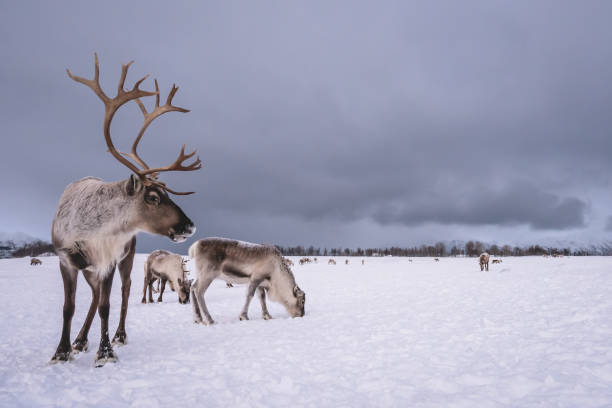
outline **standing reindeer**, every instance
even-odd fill
[[[42,261],[37,258],[31,258],[30,264],[31,266],[42,265]]]
[[[336,261],[333,259],[329,259],[328,262],[329,265],[336,265]]]
[[[108,150],[114,158],[133,172],[126,181],[107,182],[91,177],[84,178],[69,185],[61,196],[52,227],[52,241],[59,258],[64,287],[63,327],[60,341],[51,363],[70,360],[72,351],[79,352],[87,349],[89,330],[97,308],[101,321],[101,340],[96,356],[96,366],[103,366],[107,361],[117,361],[108,334],[109,300],[115,268],[118,264],[122,285],[122,299],[119,325],[113,340],[113,344],[125,344],[127,340],[125,325],[131,281],[130,277],[136,244],[136,234],[140,231],[166,236],[175,242],[182,242],[195,233],[195,225],[170,198],[168,193],[181,195],[192,194],[174,192],[156,178],[161,172],[198,170],[202,167],[199,157],[189,165],[182,164],[196,153],[185,154],[183,146],[177,159],[166,167],[150,168],[138,155],[136,149],[146,129],[154,119],[167,112],[189,112],[185,109],[172,105],[172,100],[178,89],[174,84],[164,106],[159,106],[159,87],[155,80],[155,92],[139,90],[139,86],[148,76],[138,80],[131,90],[125,91],[124,84],[130,63],[123,65],[116,96],[110,99],[100,87],[98,58],[96,54],[94,79],[90,80],[74,75],[67,69],[70,78],[89,87],[104,102],[105,110],[103,132]],[[132,146],[131,153],[120,153],[115,147],[111,138],[110,128],[113,117],[121,106],[132,100],[136,101],[144,116],[144,122]],[[80,269],[92,290],[92,301],[83,326],[71,348],[70,339],[71,322],[74,313],[77,275]],[[155,108],[149,113],[139,98],[156,95]]]
[[[191,281],[186,278],[185,262],[181,256],[164,250],[156,250],[150,254],[145,263],[144,270],[144,283],[142,303],[146,303],[147,288],[149,289],[148,302],[153,303],[152,292],[153,294],[153,283],[157,280],[162,283],[157,301],[161,303],[166,283],[169,282],[172,290],[177,292],[179,303],[184,304],[189,303],[189,297]]]
[[[271,299],[284,305],[288,313],[293,317],[304,317],[305,294],[296,284],[294,276],[278,249],[273,246],[254,244],[222,238],[208,238],[197,241],[189,247],[189,256],[195,260],[197,279],[191,286],[194,317],[195,323],[213,324],[214,322],[207,309],[204,298],[204,294],[213,280],[218,278],[229,282],[249,284],[247,291],[246,301],[240,315],[240,320],[248,320],[248,310],[250,302],[258,289],[263,318],[267,320],[271,318],[265,302],[266,292]]]
[[[484,252],[479,257],[479,262],[481,270],[482,271],[484,271],[486,268],[486,271],[489,271],[489,259],[490,257],[488,253]]]

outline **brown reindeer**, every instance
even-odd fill
[[[42,261],[40,259],[36,258],[31,258],[30,264],[31,266],[42,265]]]
[[[127,180],[115,182],[104,182],[100,179],[89,177],[70,184],[61,196],[52,227],[52,241],[59,258],[65,296],[61,339],[51,362],[68,361],[72,352],[86,351],[90,326],[97,310],[101,320],[101,338],[96,356],[96,367],[117,359],[108,334],[109,300],[115,268],[118,264],[122,285],[122,298],[119,325],[112,342],[116,344],[125,344],[127,340],[125,326],[131,282],[130,276],[136,245],[136,234],[140,231],[165,236],[176,242],[182,242],[194,233],[195,225],[170,198],[168,193],[181,195],[192,194],[175,192],[158,179],[159,173],[174,171],[191,171],[201,169],[199,157],[189,165],[183,164],[196,153],[185,154],[184,144],[175,162],[165,167],[150,168],[137,154],[137,147],[147,128],[155,118],[168,112],[188,112],[188,110],[171,105],[178,88],[173,86],[164,105],[160,106],[159,88],[155,80],[155,92],[143,91],[138,87],[148,76],[138,80],[131,90],[125,90],[124,85],[130,64],[123,65],[116,96],[111,99],[100,87],[98,58],[96,54],[94,78],[90,80],[74,75],[67,70],[68,76],[75,81],[87,86],[100,98],[105,108],[103,131],[108,151],[114,158],[133,172]],[[112,119],[119,108],[130,101],[136,101],[144,117],[144,122],[132,146],[131,153],[120,153],[114,146],[110,131]],[[71,347],[70,341],[71,323],[74,312],[77,276],[80,269],[92,290],[92,301],[83,326]],[[139,98],[156,95],[155,108],[149,113]]]
[[[336,261],[333,259],[329,259],[328,262],[329,265],[336,265]]]
[[[490,262],[493,264],[498,264],[502,262],[502,260],[500,259],[494,259]]]

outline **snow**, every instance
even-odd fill
[[[612,257],[506,258],[488,272],[481,272],[476,258],[442,258],[438,263],[429,258],[366,258],[364,266],[355,258],[347,265],[337,256],[338,265],[328,265],[322,256],[318,263],[293,267],[297,282],[306,293],[306,317],[291,319],[280,304],[268,303],[273,320],[263,321],[257,300],[251,303],[249,322],[237,320],[244,298],[245,287],[226,288],[223,281],[214,282],[205,297],[216,324],[209,327],[193,324],[191,306],[178,304],[176,293],[167,292],[162,304],[141,304],[144,255],[137,255],[133,271],[133,281],[127,323],[128,345],[115,348],[120,362],[94,369],[93,362],[99,339],[99,320],[96,316],[89,337],[89,351],[77,355],[71,363],[48,365],[60,336],[63,290],[56,257],[44,258],[42,266],[30,267],[28,258],[0,260],[0,407],[61,406],[160,407],[181,405],[255,407],[320,406],[359,407],[363,406],[460,407],[603,407],[612,405]],[[77,335],[89,305],[91,291],[80,276],[76,311],[72,327],[72,340]],[[120,281],[116,273],[111,302],[111,336],[119,319]]]

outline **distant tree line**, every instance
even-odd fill
[[[26,243],[20,246],[14,245],[10,240],[6,247],[12,246],[12,250],[10,253],[12,257],[38,256],[42,254],[49,253],[55,254],[55,249],[51,243],[40,240],[37,240],[32,242]]]
[[[487,245],[479,241],[470,240],[463,246],[459,247],[455,245],[449,248],[442,242],[431,245],[423,245],[410,247],[370,248],[321,248],[312,246],[308,247],[301,246],[289,247],[278,246],[283,255],[288,256],[391,256],[418,257],[431,257],[462,256],[475,257],[485,252],[495,256],[523,256],[546,255],[582,256],[597,255],[612,255],[612,249],[603,248],[590,250],[586,249],[572,251],[568,248],[559,248],[534,245],[520,247],[507,245],[499,246],[495,244]]]

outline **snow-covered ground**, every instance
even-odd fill
[[[152,408],[160,406],[251,407],[323,406],[346,407],[376,406],[445,407],[595,407],[612,406],[612,258],[506,258],[501,265],[491,265],[491,272],[480,272],[476,259],[420,258],[367,258],[364,266],[354,257],[347,266],[341,256],[333,267],[323,258],[316,264],[293,267],[298,283],[306,293],[306,317],[291,319],[279,304],[268,303],[273,320],[262,321],[257,300],[252,301],[249,321],[238,321],[245,291],[244,287],[226,288],[224,282],[215,282],[207,293],[207,305],[217,323],[210,327],[192,324],[191,305],[178,305],[176,293],[166,292],[163,304],[141,304],[144,255],[136,256],[127,325],[128,345],[115,348],[120,362],[94,369],[93,362],[99,339],[99,318],[95,318],[89,338],[90,350],[66,364],[47,365],[60,337],[63,290],[56,258],[44,258],[42,267],[29,267],[29,259],[0,259],[0,406],[127,406]],[[90,301],[90,290],[80,276],[72,338],[78,333]],[[111,327],[113,335],[119,318],[120,280],[116,273],[111,303]]]

